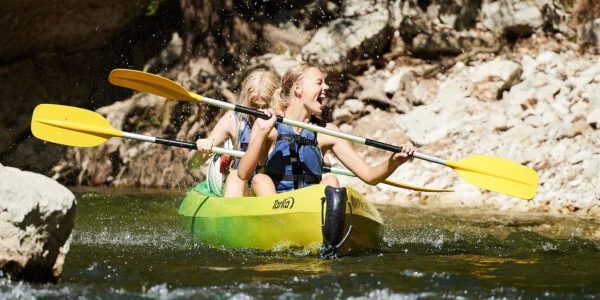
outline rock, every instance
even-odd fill
[[[364,106],[363,102],[357,99],[348,99],[343,102],[342,106],[334,110],[332,114],[333,119],[335,120],[337,124],[345,123],[361,116],[364,110]]]
[[[487,117],[489,125],[493,128],[494,131],[505,131],[509,129],[508,121],[506,116],[505,113],[500,112],[496,110],[495,110]]]
[[[268,61],[268,63],[272,70],[273,70],[278,74],[280,78],[283,77],[283,76],[288,69],[300,63],[299,61],[290,56],[289,52],[279,55],[273,55]]]
[[[311,39],[309,32],[301,30],[293,26],[286,28],[277,27],[268,23],[263,26],[263,33],[265,40],[267,51],[276,54],[281,54],[286,52],[295,53],[299,53],[304,45]]]
[[[589,125],[595,129],[596,129],[600,128],[600,108],[594,110],[587,115],[586,120]]]
[[[600,83],[593,83],[591,84],[587,84],[581,85],[581,96],[590,100],[591,107],[595,107],[600,108]],[[599,69],[599,73],[600,75],[600,71]],[[585,75],[581,76],[584,77]]]
[[[413,68],[409,67],[400,67],[392,76],[388,78],[383,87],[383,91],[387,94],[394,94],[398,90],[405,89],[406,83],[414,80],[414,72]]]
[[[349,65],[351,60],[358,59],[364,59],[382,53],[385,44],[391,39],[390,17],[385,3],[381,1],[376,1],[376,4],[355,0],[345,2],[343,17],[335,20],[326,26],[318,29],[311,39],[310,42],[303,47],[301,53],[304,60],[321,65],[336,65],[338,64]]]
[[[419,33],[413,38],[409,48],[410,52],[414,55],[419,56],[434,57],[446,55],[456,56],[466,49],[473,48],[475,43],[469,44],[470,39],[461,37],[453,31],[449,30],[442,30],[429,33]]]
[[[539,8],[526,1],[497,1],[493,2],[482,3],[481,12],[483,20],[483,25],[488,29],[497,33],[502,33],[509,32],[521,35],[531,33],[542,26],[544,22],[543,15]]]
[[[397,104],[391,101],[383,90],[383,86],[385,81],[384,76],[381,71],[374,74],[366,74],[363,76],[355,78],[357,82],[360,87],[359,91],[353,96],[362,101],[371,101],[376,103],[380,106],[391,107],[398,109]]]
[[[0,161],[8,165],[41,173],[47,172],[64,152],[65,147],[50,146],[31,136],[29,126],[31,114],[38,103],[49,102],[94,109],[128,97],[132,91],[112,85],[106,80],[111,69],[126,67],[140,70],[148,59],[156,56],[170,40],[173,32],[182,27],[180,14],[174,13],[180,4],[163,2],[160,6],[159,13],[166,12],[172,13],[154,17],[145,16],[146,6],[135,0],[96,2],[66,0],[57,5],[40,5],[35,1],[25,1],[3,3],[0,21],[0,58],[0,100],[10,102],[10,108],[0,112]]]
[[[588,97],[592,100],[596,100],[600,101],[600,97],[596,93],[600,88],[599,82],[595,79],[600,73],[600,62],[596,62],[596,63],[588,67],[584,70],[579,73],[578,76],[573,76],[572,78],[568,78],[569,83],[573,84],[575,88],[584,91],[584,97]],[[592,82],[597,81],[594,83]]]
[[[0,34],[0,40],[4,46],[0,50],[0,56],[7,60],[33,53],[49,52],[61,49],[68,49],[72,51],[89,51],[105,45],[107,41],[122,33],[125,26],[143,14],[144,6],[139,5],[139,1],[131,0],[121,1],[111,0],[95,5],[78,1],[65,1],[59,6],[40,6],[34,1],[26,1],[6,3],[3,7],[5,13],[0,22],[0,27],[4,29]]]
[[[359,113],[363,111],[365,106],[363,102],[357,99],[348,99],[346,100],[345,100],[342,106],[343,108],[347,108],[351,113]]]
[[[342,107],[334,110],[332,114],[332,117],[336,124],[346,123],[347,122],[353,119],[353,115],[348,108]]]
[[[188,87],[197,83],[197,78],[201,76],[213,75],[217,73],[216,72],[214,64],[210,62],[209,58],[203,57],[199,57],[188,60],[190,61],[187,63],[189,70],[189,75],[187,72],[183,72],[179,73],[176,79],[184,85]]]
[[[553,31],[561,33],[556,37],[566,37],[570,39],[574,39],[576,34],[571,25],[572,15],[571,11],[567,12],[568,5],[566,2],[553,0],[535,0],[534,3],[539,8],[543,15],[544,21],[543,27],[548,31]]]
[[[168,45],[160,52],[158,56],[149,60],[144,66],[143,71],[153,73],[155,73],[161,70],[161,68],[165,68],[172,65],[181,58],[183,51],[183,41],[177,32],[174,32]]]
[[[589,159],[592,157],[592,152],[588,150],[583,150],[576,153],[569,155],[567,159],[569,163],[574,164],[576,164]]]
[[[580,27],[578,32],[580,44],[581,43],[588,46],[595,47],[600,47],[600,17],[584,24]]]
[[[471,72],[471,77],[474,84],[474,95],[479,99],[485,101],[501,100],[503,91],[508,90],[517,83],[523,71],[519,64],[509,60],[504,60],[496,59],[474,68]]]
[[[583,134],[589,133],[592,129],[586,120],[582,119],[578,119],[558,137],[559,139],[566,138],[573,138],[578,135]]]
[[[408,101],[411,105],[415,106],[432,103],[434,101],[438,91],[437,81],[433,80],[421,80],[419,81],[411,81],[405,85],[406,89],[405,93]]]
[[[464,125],[470,122],[474,111],[478,109],[477,102],[472,98],[468,97],[469,84],[463,86],[464,81],[456,78],[452,78],[441,83],[435,100],[430,105],[416,107],[411,111],[403,115],[397,115],[396,120],[397,124],[404,129],[409,137],[418,144],[426,145],[434,143],[453,134],[461,131],[468,130]]]
[[[55,181],[42,175],[0,165],[0,269],[11,276],[37,282],[55,281],[62,272],[64,260],[70,246],[70,236],[74,223],[76,202],[73,194],[66,188]]]

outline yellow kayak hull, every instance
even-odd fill
[[[188,193],[181,204],[178,212],[186,229],[190,231],[201,242],[212,246],[236,249],[256,249],[270,251],[279,251],[291,249],[305,249],[313,253],[317,252],[323,244],[325,235],[322,225],[327,215],[326,185],[316,185],[280,194],[258,197],[221,198],[212,196],[199,185]],[[383,236],[383,221],[377,209],[360,194],[349,187],[341,190],[345,192],[345,208],[342,213],[343,217],[338,220],[331,219],[325,223],[344,227],[344,236],[348,235],[339,249],[339,253],[345,253],[377,249],[382,246]]]

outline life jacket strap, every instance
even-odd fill
[[[270,174],[271,177],[277,181],[289,181],[300,182],[310,184],[316,184],[320,182],[322,178],[321,176],[309,174],[286,175],[279,174]]]
[[[280,140],[288,141],[290,144],[294,143],[298,144],[302,146],[304,145],[317,146],[317,145],[316,141],[296,134],[280,134],[277,139]]]

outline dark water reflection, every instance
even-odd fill
[[[182,195],[134,191],[78,191],[78,215],[71,248],[60,283],[56,285],[33,285],[0,279],[0,297],[19,298],[174,298],[281,298],[285,299],[308,298],[430,299],[449,298],[562,298],[593,299],[600,298],[600,224],[594,221],[557,219],[539,216],[517,217],[502,217],[470,211],[446,211],[440,214],[424,210],[387,207],[381,210],[387,223],[386,248],[380,252],[328,261],[320,260],[302,251],[270,253],[207,248],[197,243],[180,229],[176,211]]]

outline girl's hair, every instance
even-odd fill
[[[283,77],[281,82],[281,86],[276,90],[273,96],[273,106],[276,112],[283,113],[289,105],[290,101],[290,93],[294,84],[302,79],[306,71],[316,66],[306,63],[301,63],[294,66],[287,70]]]
[[[242,82],[240,93],[238,100],[238,104],[255,109],[271,108],[273,104],[273,97],[275,92],[279,86],[279,77],[274,72],[262,69],[259,69],[251,72]],[[242,130],[241,126],[245,121],[251,129],[255,118],[242,113],[238,113],[235,118],[236,122],[236,128],[233,142],[239,148],[240,144],[239,137],[240,130]]]
[[[242,83],[240,94],[238,102],[244,106],[259,109],[271,107],[274,93],[279,86],[279,79],[277,75],[269,70],[255,70],[246,77]]]

